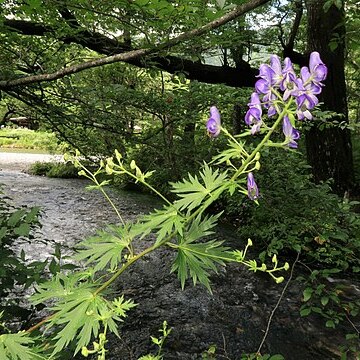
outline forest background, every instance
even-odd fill
[[[307,65],[310,52],[318,51],[329,72],[314,120],[304,121],[300,130],[302,134],[298,151],[265,151],[258,179],[263,198],[259,206],[246,203],[242,197],[221,197],[213,208],[225,210],[225,216],[238,227],[240,236],[258,240],[260,258],[282,251],[303,252],[304,262],[320,264],[320,278],[329,271],[359,273],[359,220],[354,209],[360,181],[359,117],[360,113],[359,84],[359,1],[321,0],[176,1],[152,0],[116,1],[1,1],[0,35],[1,39],[0,71],[1,115],[4,124],[10,117],[25,116],[38,128],[49,131],[85,156],[111,156],[116,148],[124,159],[133,160],[144,172],[155,170],[149,182],[154,186],[168,192],[168,183],[180,180],[225,147],[226,141],[220,137],[211,142],[206,135],[205,124],[210,106],[215,105],[220,109],[224,125],[235,135],[245,130],[244,118],[259,66],[273,54],[288,57],[299,67]],[[354,316],[358,314],[358,305],[341,304],[329,314],[326,308],[329,301],[340,304],[334,289],[317,294],[329,327],[334,327],[347,316],[340,312],[350,308]],[[309,314],[316,306],[305,307],[302,315]],[[305,295],[315,293],[310,284]],[[304,295],[307,301],[312,296]]]

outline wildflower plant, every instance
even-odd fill
[[[172,202],[146,181],[153,172],[143,172],[133,160],[128,164],[117,150],[114,157],[101,161],[97,171],[92,172],[83,165],[79,154],[67,157],[78,168],[79,173],[93,182],[92,188],[102,192],[119,217],[119,223],[80,243],[74,259],[83,262],[86,268],[77,272],[56,275],[52,280],[37,287],[37,293],[31,297],[35,304],[49,302],[50,316],[34,326],[25,333],[0,335],[0,359],[16,359],[12,354],[15,346],[24,347],[37,342],[31,336],[34,331],[44,327],[43,338],[48,332],[50,339],[42,340],[46,345],[41,352],[29,349],[24,359],[55,359],[61,357],[60,352],[70,344],[74,344],[75,354],[81,352],[82,356],[96,355],[98,360],[104,360],[106,356],[107,333],[111,332],[119,336],[117,323],[124,321],[129,311],[136,305],[133,300],[122,297],[111,299],[110,287],[127,269],[146,255],[164,246],[176,253],[171,272],[177,273],[182,289],[190,278],[194,284],[201,283],[211,292],[210,274],[230,262],[237,263],[247,267],[251,271],[267,272],[278,284],[285,279],[278,272],[289,268],[288,262],[280,267],[276,255],[272,258],[271,267],[248,258],[247,250],[253,243],[249,238],[243,249],[231,249],[222,241],[212,237],[221,214],[209,214],[207,210],[222,194],[240,192],[253,201],[261,201],[261,188],[256,181],[256,173],[260,168],[261,151],[265,146],[297,149],[300,133],[296,123],[306,118],[311,120],[311,112],[318,102],[317,96],[321,91],[327,70],[318,53],[314,52],[310,56],[309,68],[302,68],[298,78],[289,59],[285,59],[283,67],[277,55],[271,55],[270,64],[262,64],[245,119],[249,129],[242,134],[233,136],[222,126],[220,112],[214,105],[210,109],[210,116],[206,124],[207,133],[212,140],[223,135],[228,138],[228,147],[214,157],[210,164],[205,163],[197,175],[189,174],[187,178],[171,184],[171,190],[176,199]],[[105,176],[128,176],[145,186],[162,199],[163,206],[135,221],[125,221],[105,190],[108,180],[100,181]],[[155,234],[156,240],[144,249],[137,244],[151,232]],[[246,141],[253,136],[261,136],[261,140],[252,151],[247,150]],[[285,139],[279,142],[272,141],[272,135],[282,131]]]

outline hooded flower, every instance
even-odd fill
[[[248,197],[252,200],[256,200],[259,196],[259,191],[253,175],[252,172],[249,172],[248,174],[247,181]]]
[[[218,136],[220,134],[221,128],[221,121],[220,114],[218,110],[214,105],[210,109],[210,117],[207,122],[206,124],[207,132],[209,136],[214,138]]]
[[[305,85],[302,79],[296,79],[296,89],[291,93],[296,97],[297,111],[297,115],[299,120],[306,118],[310,120],[312,119],[312,115],[309,110],[313,109],[319,102],[316,96],[318,90],[318,86],[312,83]]]
[[[255,91],[251,96],[251,102],[247,105],[250,107],[245,116],[245,122],[247,125],[252,126],[251,131],[252,134],[256,134],[255,133],[260,131],[260,129],[262,122],[261,118],[262,116],[262,109],[260,99],[259,100],[259,96]]]
[[[285,136],[285,142],[287,142],[287,146],[291,148],[297,148],[298,146],[297,142],[294,140],[298,140],[300,137],[300,132],[293,127],[288,117],[289,116],[285,116],[283,120],[283,132]]]
[[[321,81],[325,80],[327,76],[327,68],[325,64],[322,61],[318,52],[312,52],[310,56],[309,67],[310,72],[312,80],[315,83],[321,84]]]

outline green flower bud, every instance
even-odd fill
[[[84,357],[88,357],[89,353],[88,349],[86,348],[88,347],[83,346],[81,352],[81,353]]]
[[[288,270],[290,266],[289,265],[287,261],[284,265],[284,270],[288,271],[286,270]]]
[[[276,284],[277,282],[278,284],[284,281],[284,277],[280,277],[276,278],[275,282],[276,280]]]
[[[130,164],[130,168],[133,170],[136,169],[137,166],[136,165],[135,160],[132,160]]]

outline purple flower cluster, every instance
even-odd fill
[[[326,80],[327,72],[327,67],[322,61],[318,52],[312,52],[310,55],[309,67],[302,67],[300,71],[300,77],[297,77],[290,59],[286,58],[282,66],[280,59],[277,55],[271,55],[270,60],[270,65],[266,64],[261,65],[259,71],[258,79],[255,85],[255,91],[252,93],[248,111],[245,116],[245,121],[247,125],[251,127],[251,134],[259,133],[263,124],[263,109],[267,110],[267,116],[270,117],[282,114],[282,129],[285,139],[282,145],[292,148],[298,148],[297,140],[300,138],[300,132],[294,128],[295,124],[295,114],[299,120],[307,119],[312,120],[311,110],[319,103],[317,96],[321,93],[323,85],[322,81]],[[217,137],[220,133],[221,129],[221,123],[220,114],[216,106],[210,107],[210,117],[207,121],[206,126],[208,135],[213,138]],[[259,191],[252,172],[250,170],[247,177],[247,191],[248,197],[252,200],[257,200],[259,196]],[[286,109],[286,113],[282,112]]]
[[[323,86],[322,81],[327,77],[327,68],[322,61],[318,52],[312,52],[310,56],[309,67],[303,67],[300,72],[300,78],[297,77],[290,59],[286,58],[282,67],[280,59],[277,55],[270,56],[270,65],[266,64],[261,64],[257,82],[255,85],[255,91],[252,95],[248,110],[245,117],[245,121],[247,125],[251,126],[251,134],[259,133],[262,123],[262,107],[267,110],[267,116],[271,117],[282,112],[285,103],[292,97],[295,97],[296,107],[296,114],[299,120],[308,119],[312,119],[311,111],[318,103],[317,95],[320,94]],[[299,132],[293,128],[288,118],[284,119],[283,129],[285,137],[290,141],[286,144],[292,148],[297,147],[295,140],[299,138]]]

